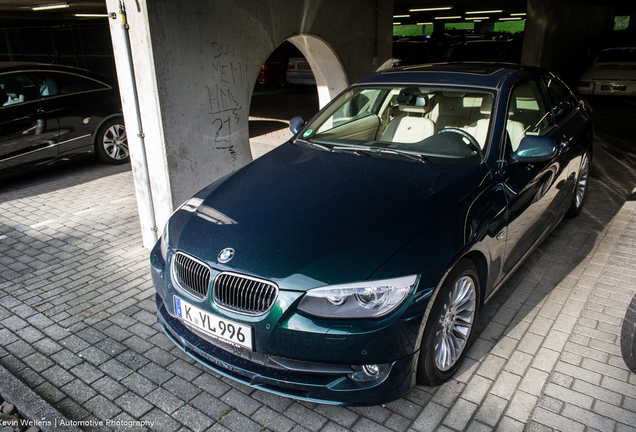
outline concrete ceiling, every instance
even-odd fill
[[[0,0],[0,27],[55,25],[81,22],[91,18],[78,18],[74,14],[106,14],[105,0]],[[418,22],[430,22],[435,16],[439,16],[440,12],[409,12],[409,9],[448,6],[454,6],[447,14],[465,16],[465,12],[477,10],[504,9],[502,16],[516,13],[525,12],[527,0],[481,0],[477,3],[473,0],[394,0],[395,14],[410,14],[412,17],[400,19],[403,24],[414,24]],[[634,9],[634,0],[575,0],[590,3],[608,4],[616,6],[618,13],[629,13],[630,9]],[[33,11],[32,6],[66,2],[70,7],[62,9]]]
[[[462,16],[455,22],[465,22],[466,12],[476,11],[497,10],[502,10],[503,12],[489,15],[491,19],[499,17],[509,17],[515,13],[522,13],[526,12],[527,0],[481,0],[477,2],[473,0],[394,0],[394,15],[411,15],[408,17],[395,18],[395,21],[404,24],[415,24],[423,22],[430,22],[434,21],[435,17],[444,16]],[[636,9],[635,0],[568,0],[574,2],[608,5],[616,7],[617,15],[624,14],[630,14],[631,11]],[[444,11],[410,12],[410,9],[445,7],[453,7]]]
[[[75,14],[106,14],[105,0],[7,0],[0,0],[0,26],[5,27],[34,26],[64,24],[80,22],[92,18],[80,18],[75,16]],[[67,3],[70,7],[62,9],[42,10],[32,10],[32,6],[54,4]]]
[[[462,17],[455,20],[445,20],[445,22],[465,22],[467,17],[466,12],[476,11],[499,10],[503,10],[503,12],[489,15],[492,17],[509,17],[513,13],[526,13],[527,0],[480,0],[479,2],[462,0],[450,0],[446,1],[434,0],[394,0],[394,15],[410,15],[406,17],[395,18],[393,21],[408,25],[426,22],[434,22],[436,17],[457,16]],[[432,8],[438,7],[452,7],[448,10],[432,11],[410,11],[411,9]]]

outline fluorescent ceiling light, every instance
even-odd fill
[[[479,17],[466,17],[466,20],[486,20],[490,18],[490,17],[485,16],[481,16]]]
[[[418,25],[433,25],[433,22],[420,22],[418,23],[416,24]]]
[[[452,19],[459,19],[462,17],[460,16],[444,16],[440,17],[436,17],[434,18],[435,20]]]
[[[401,22],[393,22],[394,27],[396,25],[401,25]]]
[[[79,17],[97,18],[98,17],[106,17],[110,16],[107,14],[74,14],[74,16]]]
[[[514,16],[524,16],[526,15],[525,11],[524,13],[512,13],[509,15]]]
[[[70,7],[68,3],[57,3],[53,4],[49,4],[37,5],[31,7],[32,11],[44,10],[59,9],[66,8]]]
[[[502,10],[484,10],[480,11],[467,11],[466,14],[485,14],[496,13],[500,13],[504,11]]]
[[[511,17],[509,18],[499,18],[499,20],[505,20],[503,21],[512,20],[520,20],[523,18],[519,17]]]
[[[473,19],[472,21],[473,23],[482,22],[482,20],[480,19]]]
[[[450,10],[454,7],[451,6],[447,6],[449,7],[437,7],[425,8],[409,9],[409,12],[422,12],[435,11]]]
[[[409,14],[405,14],[403,15],[393,15],[393,18],[407,18],[411,16]]]

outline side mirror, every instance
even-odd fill
[[[550,138],[538,136],[525,136],[521,141],[517,150],[511,156],[512,159],[518,162],[527,163],[535,163],[547,161],[553,158],[557,153],[557,147],[555,141]]]
[[[290,123],[290,129],[294,135],[298,133],[305,124],[305,122],[302,116],[296,116],[291,119],[289,125]]]

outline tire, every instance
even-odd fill
[[[627,366],[632,372],[636,373],[636,294],[629,305],[625,316],[622,325],[620,340],[621,353],[624,361]]]
[[[122,164],[130,162],[130,156],[128,148],[125,126],[122,118],[113,118],[104,123],[96,135],[95,144],[95,152],[99,161],[108,164]]]
[[[277,76],[276,83],[277,88],[286,88],[288,84],[286,78],[285,72],[282,72]]]
[[[587,152],[583,157],[579,173],[574,190],[571,203],[566,215],[567,218],[573,218],[579,215],[584,205],[590,172],[591,158]]]
[[[436,387],[451,378],[460,366],[472,342],[479,308],[480,289],[477,269],[472,261],[466,259],[459,262],[449,274],[443,284],[431,310],[422,340],[418,364],[417,377],[418,383]]]

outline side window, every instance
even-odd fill
[[[367,116],[374,113],[374,104],[381,90],[366,89],[361,92],[356,94],[354,90],[351,93],[351,98],[334,113],[320,128],[317,132],[321,133],[336,127],[347,123]]]
[[[16,73],[12,74],[8,74],[0,75],[0,87],[5,94],[0,94],[0,102],[2,102],[2,106],[6,106],[25,102],[38,99],[39,96],[37,88],[30,76],[23,73]]]
[[[544,77],[544,82],[547,88],[556,122],[558,123],[569,115],[573,109],[571,93],[564,85],[555,79],[546,77]]]
[[[34,74],[40,93],[42,97],[47,97],[89,91],[97,88],[106,87],[99,83],[79,76],[55,72],[38,72]]]
[[[517,150],[522,139],[527,135],[545,135],[554,125],[554,121],[549,105],[544,96],[540,82],[533,80],[527,80],[516,86],[512,91],[508,113],[508,118],[506,126],[510,145],[506,151],[513,152]]]

